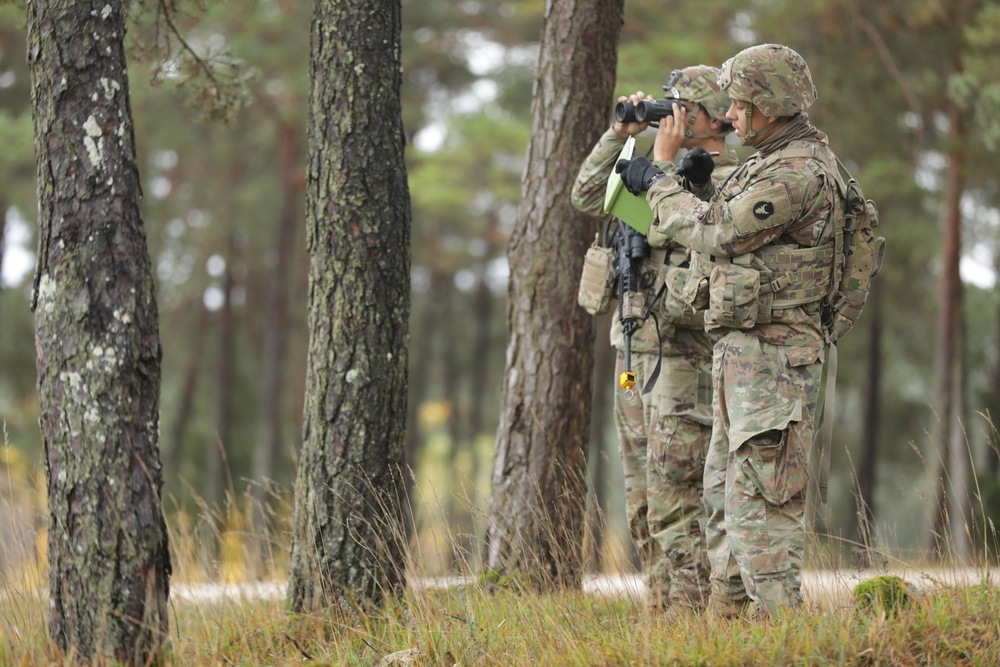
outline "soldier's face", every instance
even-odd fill
[[[729,109],[727,110],[726,117],[733,125],[735,129],[735,133],[738,138],[744,136],[748,130],[746,120],[746,114],[745,110],[747,106],[746,102],[738,100],[732,100]]]
[[[736,136],[739,140],[752,130],[760,130],[767,126],[772,119],[764,116],[756,107],[742,100],[732,100],[729,109],[727,110],[726,117],[734,126]],[[746,110],[748,106],[752,109],[751,120],[751,124],[748,128]]]

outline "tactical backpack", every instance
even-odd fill
[[[884,259],[885,239],[873,233],[879,222],[877,207],[872,199],[866,199],[857,180],[853,178],[838,157],[837,161],[841,177],[846,210],[843,229],[836,234],[836,256],[843,259],[835,263],[833,281],[834,289],[824,302],[824,322],[834,342],[852,329],[860,316],[869,294],[872,280],[880,270]]]

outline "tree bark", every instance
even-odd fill
[[[146,664],[167,640],[170,563],[167,534],[160,502],[162,475],[157,448],[161,366],[156,299],[140,206],[141,196],[123,42],[125,19],[121,0],[95,2],[29,1],[26,5],[39,199],[39,244],[32,306],[35,314],[40,422],[45,450],[48,491],[49,633],[57,649],[87,660],[109,658],[128,664]]]
[[[617,43],[623,20],[623,0],[547,0],[537,69],[532,113],[533,121],[516,222],[507,251],[510,267],[508,323],[510,333],[494,464],[486,557],[487,567],[497,571],[518,571],[539,586],[577,586],[582,573],[582,540],[586,494],[586,462],[590,423],[594,328],[593,318],[575,303],[582,260],[597,224],[572,208],[569,194],[580,165],[608,121],[600,105],[611,102],[617,59]]]
[[[293,611],[304,612],[355,599],[377,603],[404,583],[400,498],[407,388],[407,331],[410,303],[410,203],[405,164],[400,92],[401,6],[399,0],[316,0],[312,22],[311,89],[308,121],[307,244],[311,254],[309,308],[310,337],[303,446],[296,485],[288,600]]]

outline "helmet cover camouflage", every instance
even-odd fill
[[[747,48],[725,62],[718,77],[718,83],[721,89],[729,98],[754,104],[765,116],[791,116],[806,109],[813,104],[818,95],[805,60],[796,52],[787,46],[772,44],[764,44]]]
[[[674,97],[695,103],[703,107],[711,118],[728,124],[726,113],[730,104],[730,99],[719,87],[718,80],[720,73],[719,68],[702,65],[696,65],[673,71],[663,87],[668,99]]]

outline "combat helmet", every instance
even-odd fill
[[[765,116],[792,116],[810,107],[818,96],[805,60],[796,52],[787,46],[772,44],[762,44],[745,49],[728,60],[723,65],[718,80],[719,87],[729,98],[754,104]]]
[[[712,119],[722,122],[729,132],[731,123],[725,116],[730,105],[730,99],[721,89],[718,82],[721,72],[718,68],[705,65],[696,65],[677,70],[673,70],[664,83],[663,88],[667,100],[678,99],[689,101],[701,106]],[[689,118],[689,126],[686,131],[686,136],[690,138],[706,138],[711,135],[694,135],[692,130],[696,117],[693,113]]]

